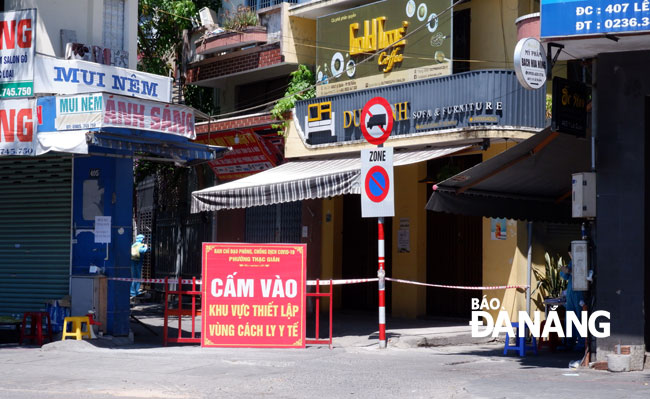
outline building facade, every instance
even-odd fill
[[[105,334],[129,335],[129,283],[117,279],[131,277],[130,248],[133,238],[133,158],[183,163],[215,159],[222,149],[189,142],[195,137],[194,109],[171,103],[172,82],[170,78],[137,71],[137,0],[107,0],[102,1],[4,1],[2,17],[3,33],[0,111],[0,167],[3,178],[0,187],[3,217],[0,241],[4,255],[0,264],[0,313],[8,316],[45,309],[48,302],[70,296],[71,315],[81,316],[92,310],[97,314]]]
[[[386,276],[421,282],[467,286],[526,285],[528,247],[533,245],[533,267],[543,269],[545,251],[557,252],[579,234],[579,228],[540,222],[531,230],[535,239],[528,240],[528,226],[522,221],[453,215],[425,210],[433,184],[491,157],[536,134],[545,127],[545,91],[527,92],[519,85],[511,68],[517,38],[516,18],[538,10],[539,3],[462,2],[451,9],[451,2],[388,2],[371,3],[362,1],[315,1],[282,6],[280,59],[312,66],[317,80],[317,98],[297,103],[285,134],[284,164],[266,172],[193,193],[194,211],[217,210],[217,240],[226,241],[274,242],[282,238],[308,243],[308,278],[371,278],[377,275],[377,220],[361,217],[359,150],[371,147],[361,133],[361,111],[371,98],[384,97],[391,106],[394,121],[387,145],[395,151],[395,216],[386,220]],[[431,289],[393,283],[387,287],[387,309],[392,315],[405,317],[434,316],[470,317],[470,299],[484,294],[500,298],[505,309],[513,313],[527,308],[524,290],[470,291]],[[368,284],[335,287],[335,305],[342,310],[377,310],[376,288]],[[235,51],[201,61],[214,71],[236,56]],[[247,75],[254,79],[266,70],[251,62]],[[535,306],[543,306],[539,291],[535,292]],[[494,228],[503,225],[503,233],[495,239]],[[269,233],[263,236],[251,234],[261,229]],[[289,186],[300,194],[282,189]],[[208,82],[206,77],[194,83]]]

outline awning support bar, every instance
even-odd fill
[[[462,187],[455,191],[458,195],[463,193],[472,187],[480,183],[522,161],[534,155],[540,151],[556,138],[560,134],[557,132],[553,132],[529,152],[503,165],[492,172],[483,177],[478,179],[473,182]]]

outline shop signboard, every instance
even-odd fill
[[[585,84],[558,77],[553,77],[552,107],[552,121],[551,125],[553,130],[574,135],[578,137],[585,137],[586,135],[588,117],[587,108],[589,101],[590,91]]]
[[[0,99],[16,97],[28,97],[33,95],[34,87],[34,58],[36,42],[36,20],[37,12],[35,8],[0,13],[1,22],[0,49]]]
[[[542,88],[546,82],[546,55],[542,45],[536,38],[523,38],[516,44],[514,55],[514,68],[518,79],[524,88],[531,90]]]
[[[0,156],[35,156],[35,142],[37,119],[35,107],[36,99],[9,99],[0,101]]]
[[[634,0],[625,2],[610,0],[541,0],[541,38],[601,35],[608,33],[636,33],[650,30],[650,2],[642,0]]]
[[[237,243],[203,243],[202,306],[202,323],[201,346],[206,347],[256,347],[305,348],[306,244],[259,244]]]
[[[451,52],[452,12],[446,9],[452,4],[449,0],[384,0],[370,4],[327,15],[317,19],[316,73],[318,82],[317,91],[318,96],[347,92],[373,87],[406,82],[451,74]]]
[[[484,70],[468,72],[437,78],[322,97],[297,102],[294,117],[299,136],[308,147],[328,146],[332,143],[359,143],[364,141],[363,125],[378,133],[377,117],[371,121],[362,114],[363,108],[371,99],[380,97],[385,99],[391,111],[382,114],[387,116],[382,128],[392,119],[392,128],[389,139],[437,134],[477,128],[523,127],[537,129],[545,127],[545,90],[526,90],[518,82],[514,70]]]
[[[91,93],[71,96],[56,96],[55,104],[54,130],[61,131],[111,127],[139,129],[177,135],[192,139],[196,138],[194,122],[194,112],[192,108],[180,105],[163,103],[104,93]],[[44,126],[41,130],[46,131],[48,126]]]
[[[35,60],[34,92],[41,94],[73,94],[103,92],[111,93],[135,98],[159,101],[167,103],[171,102],[172,78],[118,67],[80,60],[68,59],[68,60],[38,55]]]
[[[222,157],[217,160],[209,161],[208,164],[220,181],[229,181],[245,177],[276,166],[281,155],[276,147],[265,139],[250,129],[236,131],[218,132],[200,135],[194,142],[203,144],[220,146],[233,148]]]

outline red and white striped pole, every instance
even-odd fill
[[[378,274],[377,272],[378,279],[378,292],[379,314],[379,348],[384,349],[386,348],[386,332],[385,309],[385,265],[384,242],[384,217],[378,217]]]

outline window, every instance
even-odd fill
[[[125,0],[104,0],[103,23],[103,47],[109,48],[115,50],[124,50],[124,22]]]

